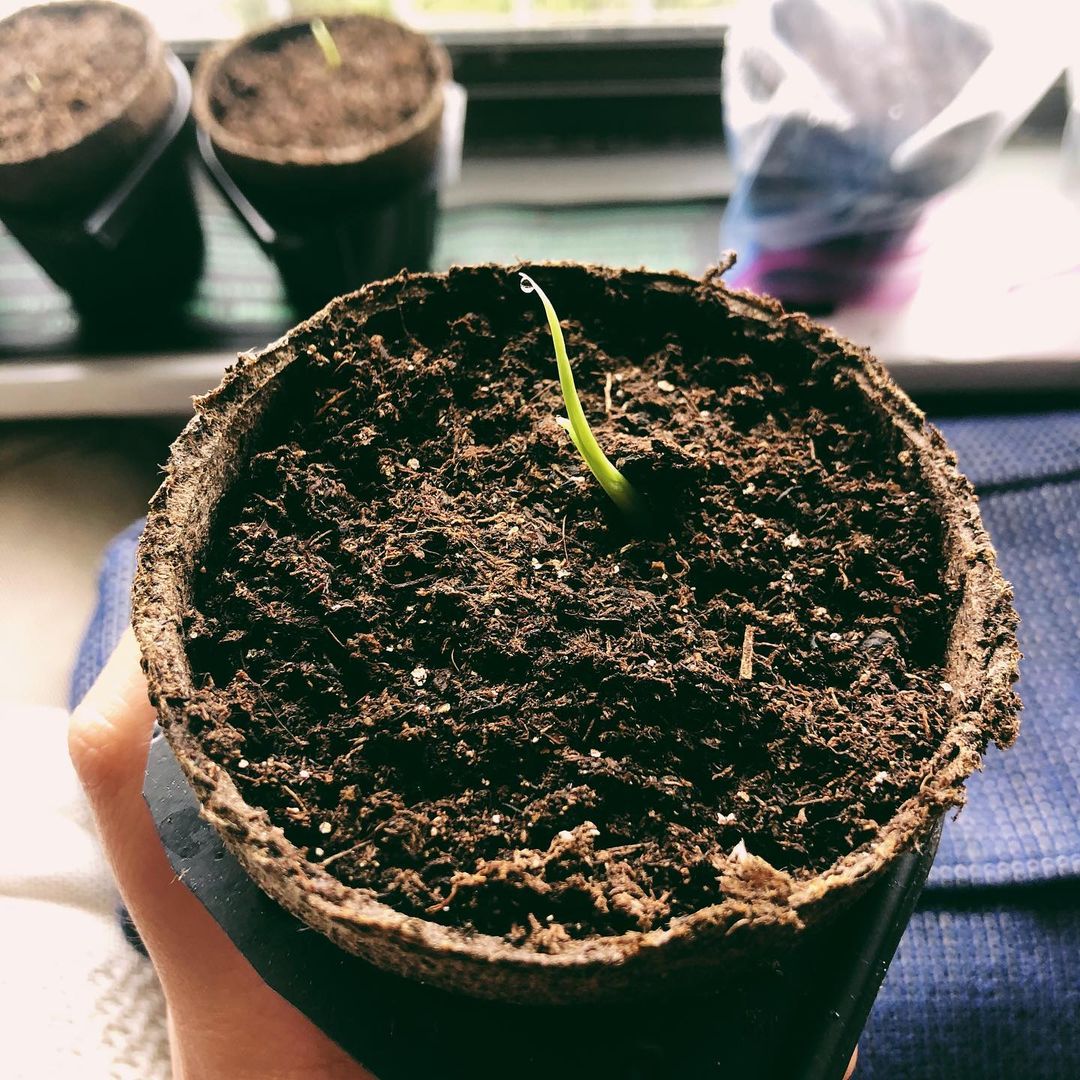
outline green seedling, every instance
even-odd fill
[[[334,39],[324,20],[320,17],[316,17],[308,24],[312,35],[323,54],[327,67],[333,70],[341,67],[342,61],[341,56]]]
[[[562,393],[568,416],[558,421],[568,432],[573,443],[597,481],[623,514],[631,520],[640,520],[644,506],[639,494],[622,473],[613,466],[597,442],[583,411],[577,392],[558,317],[548,297],[530,276],[520,271],[522,292],[536,293],[543,305],[553,342]]]

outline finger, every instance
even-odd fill
[[[856,1069],[858,1058],[858,1048],[857,1046],[853,1052],[845,1073],[843,1079],[844,1080],[850,1080],[854,1075]]]
[[[177,1037],[178,1071],[187,1080],[197,1077],[291,1076],[307,1069],[328,1077],[368,1077],[338,1047],[265,984],[172,870],[141,792],[153,717],[133,635],[128,631],[87,696],[71,718],[68,741],[71,758],[91,804],[103,844],[122,895],[163,983]]]

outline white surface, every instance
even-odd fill
[[[162,994],[150,963],[126,944],[115,919],[116,895],[66,752],[66,714],[55,708],[0,706],[0,727],[7,746],[18,746],[22,767],[7,769],[0,790],[0,929],[0,1004],[3,1010],[2,1076],[9,1080],[166,1080],[171,1076]]]
[[[1025,385],[1080,386],[1080,208],[1059,190],[1044,154],[1013,151],[993,186],[973,184],[943,201],[928,217],[920,238],[927,246],[918,289],[907,305],[897,311],[848,310],[827,321],[852,340],[871,343],[876,352],[893,367],[902,382],[906,371],[924,387],[947,381],[949,389],[961,384],[958,375],[1004,388]]]

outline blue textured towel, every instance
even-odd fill
[[[1006,756],[992,750],[985,771],[971,780],[969,806],[947,826],[929,883],[884,984],[861,1045],[860,1080],[1080,1080],[1080,410],[1030,415],[946,420],[939,423],[981,495],[983,514],[1006,576],[1014,583],[1024,659],[1020,692],[1025,704],[1021,740]],[[105,556],[97,609],[81,649],[72,681],[72,701],[81,699],[128,622],[128,596],[140,521],[116,538]]]

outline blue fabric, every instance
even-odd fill
[[[130,591],[134,573],[137,544],[146,520],[139,519],[114,538],[106,550],[99,575],[96,605],[76,656],[69,687],[69,705],[75,708],[93,684],[130,622]]]
[[[969,781],[969,805],[944,833],[929,887],[1000,884],[1080,877],[1080,413],[1071,411],[1033,416],[948,421],[939,424],[960,458],[960,465],[979,489],[983,517],[997,550],[1002,572],[1013,583],[1020,617],[1019,638],[1024,657],[1019,688],[1025,706],[1020,740],[1006,755],[991,749],[984,772]]]
[[[979,489],[983,514],[1006,577],[1014,583],[1024,661],[1019,689],[1025,705],[1020,741],[1007,755],[991,750],[985,771],[969,782],[969,806],[946,828],[931,877],[884,984],[861,1044],[860,1080],[1021,1080],[1080,1080],[1080,410],[938,421],[965,471]],[[73,702],[87,690],[129,620],[128,596],[140,521],[120,535],[105,554],[96,613],[79,654],[72,683]]]

